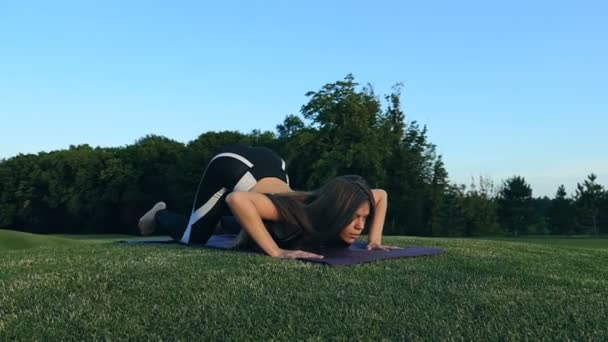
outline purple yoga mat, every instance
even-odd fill
[[[311,258],[301,258],[297,260],[324,264],[332,266],[344,266],[356,264],[367,263],[380,260],[433,255],[444,253],[443,249],[416,246],[403,248],[404,249],[386,251],[378,250],[368,251],[364,242],[357,241],[347,248],[336,248],[310,251],[325,256],[321,259]],[[205,246],[193,246],[221,249],[229,249],[232,245],[237,235],[229,234],[223,234],[221,235],[213,235]],[[132,244],[171,244],[182,245],[169,237],[154,238],[131,240],[121,241]]]

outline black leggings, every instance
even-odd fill
[[[273,177],[278,178],[289,184],[289,180],[285,168],[285,162],[272,150],[262,147],[250,147],[239,144],[234,144],[226,147],[210,161],[205,170],[196,192],[192,211],[189,219],[186,217],[167,210],[162,210],[156,213],[155,218],[158,230],[185,244],[205,244],[213,233],[215,228],[221,217],[230,214],[229,208],[225,201],[226,196],[233,191],[249,191],[261,178]]]

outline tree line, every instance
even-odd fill
[[[255,130],[247,134],[235,131],[207,132],[185,144],[162,136],[148,135],[125,147],[107,148],[94,148],[87,145],[71,146],[66,150],[20,155],[0,161],[0,228],[40,233],[136,233],[137,219],[154,203],[162,199],[175,211],[189,212],[196,186],[206,165],[223,145],[236,142],[268,147],[277,151],[287,162],[292,188],[302,190],[315,189],[331,178],[343,174],[358,174],[364,176],[372,187],[385,188],[389,194],[389,208],[385,229],[387,234],[437,236],[475,236],[505,234],[608,234],[608,193],[593,174],[577,185],[576,193],[568,197],[563,185],[558,188],[554,198],[533,198],[531,189],[522,176],[513,176],[497,186],[489,179],[480,178],[468,186],[451,183],[441,156],[428,138],[426,127],[421,127],[414,121],[407,123],[405,114],[401,108],[401,84],[396,84],[389,95],[378,96],[371,85],[360,86],[350,74],[343,79],[306,94],[308,102],[302,106],[299,115],[287,115],[283,122],[277,125],[275,132]]]

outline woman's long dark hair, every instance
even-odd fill
[[[366,229],[373,221],[375,205],[374,197],[368,184],[362,177],[355,175],[348,175],[334,178],[318,189],[310,192],[298,192],[274,194],[267,195],[278,209],[281,219],[280,224],[289,230],[297,229],[313,241],[323,244],[328,243],[335,243],[341,241],[339,235],[342,229],[352,222],[359,207],[367,202],[370,207],[370,214],[366,222]]]

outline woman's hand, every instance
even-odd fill
[[[383,245],[379,243],[371,242],[373,243],[368,243],[367,248],[367,250],[385,250],[383,251],[393,250],[402,249],[402,247],[395,246],[391,246]]]
[[[300,250],[290,250],[280,249],[278,253],[275,255],[273,255],[273,257],[280,258],[286,258],[290,259],[299,258],[323,258],[323,256],[321,255],[316,254]]]

